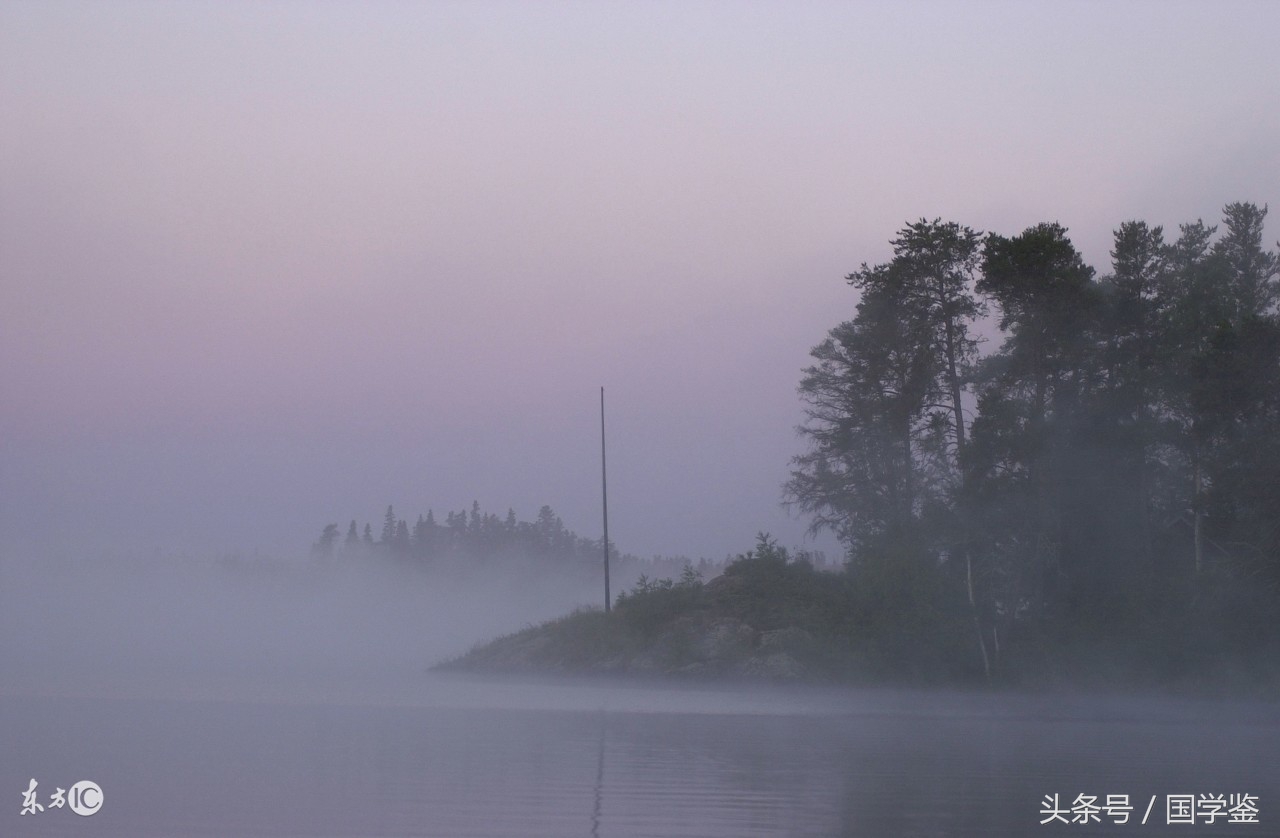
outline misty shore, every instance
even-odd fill
[[[882,600],[870,600],[843,575],[818,571],[804,561],[790,561],[785,552],[763,540],[756,550],[731,563],[721,575],[705,582],[690,568],[680,580],[641,580],[607,613],[598,608],[580,609],[479,644],[464,654],[434,665],[433,670],[516,675],[616,676],[699,680],[921,687],[963,687],[1053,691],[1082,689],[1280,700],[1280,674],[1260,660],[1245,668],[1221,656],[1216,667],[1184,667],[1166,639],[1156,634],[1079,642],[1066,637],[1010,638],[1000,668],[985,678],[960,623],[951,622],[944,633],[927,622],[878,624],[870,609],[887,607]]]
[[[796,627],[760,632],[741,620],[704,613],[686,614],[672,620],[650,637],[629,628],[623,619],[597,610],[583,610],[485,643],[465,654],[437,665],[434,669],[522,674],[581,674],[675,676],[784,681],[830,680],[835,674],[828,660],[832,654],[812,634]]]
[[[1273,675],[1227,676],[1215,672],[1201,677],[1161,678],[1136,669],[1119,657],[1091,669],[1080,656],[1065,652],[1055,665],[1030,671],[1006,671],[989,680],[950,670],[927,670],[916,661],[902,660],[896,668],[847,638],[817,635],[797,626],[759,630],[744,620],[706,610],[694,610],[673,616],[651,631],[640,631],[629,625],[626,615],[594,608],[584,609],[481,643],[462,655],[431,665],[430,671],[526,676],[580,677],[626,677],[699,681],[923,688],[970,688],[1033,693],[1087,690],[1100,693],[1181,695],[1188,697],[1280,701],[1280,680]]]

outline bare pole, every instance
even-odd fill
[[[610,580],[609,567],[609,548],[607,502],[607,481],[605,449],[604,389],[601,385],[600,392],[601,418],[601,451],[602,473],[603,525],[604,576],[605,594],[605,612],[609,613],[611,609]]]

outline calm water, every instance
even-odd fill
[[[1274,705],[1092,697],[1060,698],[872,691],[670,687],[416,676],[419,680],[375,695],[352,688],[311,693],[92,698],[11,693],[0,698],[0,835],[191,836],[276,835],[750,836],[754,835],[987,836],[1138,834],[1271,835],[1280,833],[1280,726]],[[1260,824],[1165,825],[1165,794],[1257,794]],[[1066,803],[1079,794],[1128,794],[1135,809],[1128,825],[1039,825],[1043,797],[1055,793]],[[64,808],[21,817],[22,793],[34,776],[42,804],[53,790],[87,778],[101,786],[105,800],[99,814],[81,818]],[[1138,825],[1151,794],[1160,796],[1146,826]]]

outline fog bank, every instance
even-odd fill
[[[508,565],[450,577],[372,559],[358,564],[297,558],[235,557],[207,558],[156,555],[151,557],[58,559],[11,555],[0,560],[0,666],[6,674],[0,692],[23,694],[215,697],[371,698],[381,690],[399,689],[420,679],[429,665],[465,651],[476,643],[600,599],[585,579]]]

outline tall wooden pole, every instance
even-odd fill
[[[605,425],[604,402],[604,390],[603,385],[600,389],[601,421],[601,450],[602,472],[603,524],[605,606],[605,613],[611,612],[611,604],[609,562],[609,548],[607,502],[607,478],[605,452]]]

